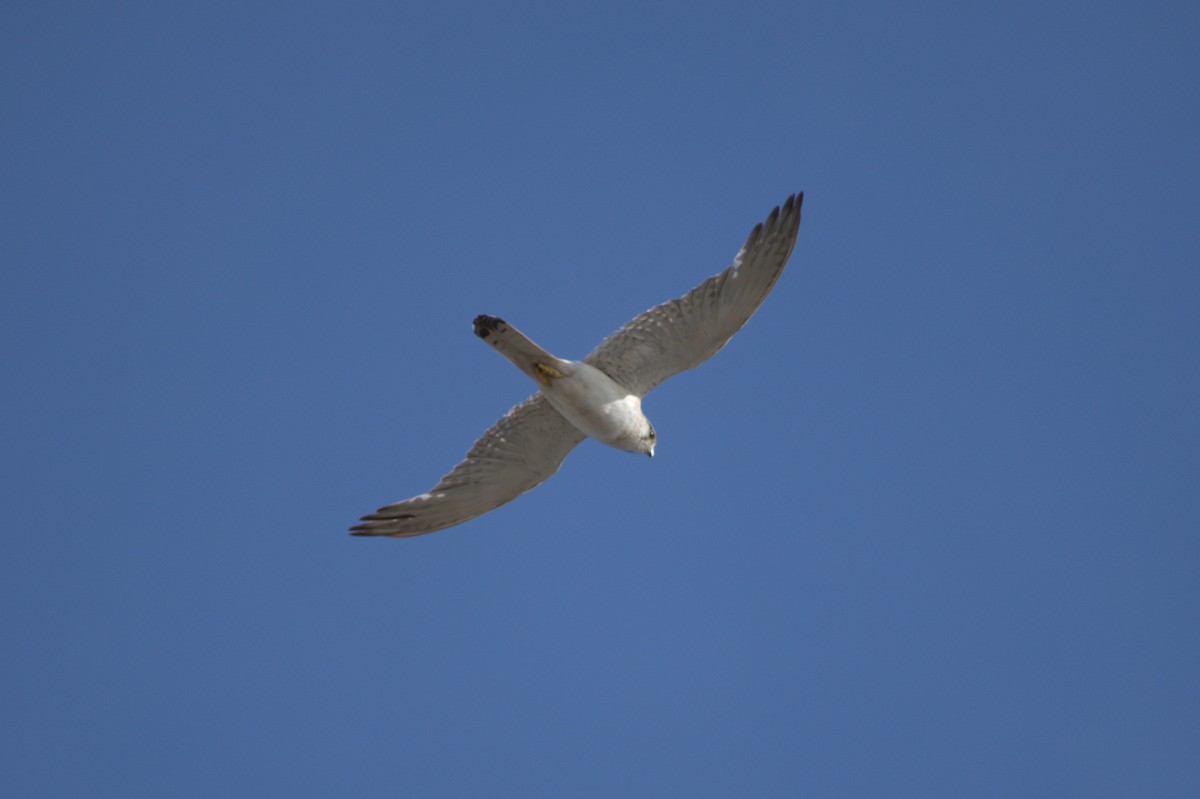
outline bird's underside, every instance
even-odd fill
[[[795,194],[754,228],[730,267],[707,280],[688,293],[643,312],[607,338],[579,363],[554,357],[499,318],[482,316],[475,319],[475,332],[540,385],[537,393],[513,408],[476,442],[464,459],[427,493],[382,507],[350,530],[354,535],[409,537],[444,529],[480,516],[539,485],[557,470],[569,452],[589,434],[606,444],[634,452],[654,453],[654,429],[641,413],[641,398],[668,377],[699,365],[721,349],[764,301],[788,261],[798,234],[803,194]]]

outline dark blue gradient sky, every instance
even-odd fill
[[[3,494],[0,794],[17,797],[409,796],[714,797],[1194,797],[1200,794],[1200,48],[1200,12],[1187,3],[383,3],[17,3],[0,12],[2,151],[0,490]],[[625,320],[725,267],[753,225],[794,190],[806,191],[804,223],[792,262],[759,314],[714,360],[659,387],[644,404],[660,438],[653,462],[585,441],[551,482],[480,520],[418,540],[362,540],[345,534],[360,513],[426,490],[533,384],[470,333],[475,314],[499,314],[560,356],[579,357]]]

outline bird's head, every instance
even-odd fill
[[[656,434],[653,426],[647,422],[647,429],[640,441],[641,447],[641,451],[645,452],[649,457],[653,458],[656,441]]]
[[[623,433],[619,438],[605,443],[627,452],[638,454],[644,454],[653,458],[656,442],[656,436],[653,426],[643,417]]]

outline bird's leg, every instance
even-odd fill
[[[562,378],[563,374],[555,368],[547,364],[540,362],[534,363],[534,369],[537,374],[538,382],[547,387],[550,385],[551,380]]]

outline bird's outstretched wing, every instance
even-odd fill
[[[555,473],[567,454],[586,437],[555,410],[542,395],[536,394],[512,409],[479,439],[460,463],[427,493],[380,508],[377,512],[363,517],[362,522],[350,529],[354,535],[409,537],[437,531],[477,517],[534,488]]]
[[[722,348],[760,306],[780,275],[793,249],[799,228],[803,193],[790,196],[782,207],[776,207],[765,221],[756,226],[729,268],[705,281],[687,294],[647,310],[610,335],[584,359],[640,397],[669,377],[701,364]]]

